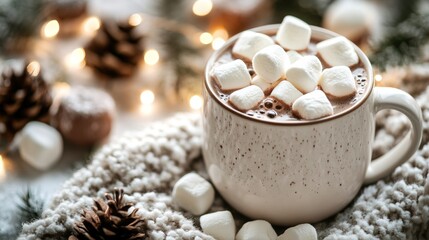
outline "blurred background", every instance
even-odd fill
[[[0,239],[14,239],[20,231],[22,224],[38,217],[50,198],[75,171],[86,164],[98,148],[125,132],[142,128],[151,122],[167,117],[179,111],[199,111],[203,103],[201,92],[205,63],[212,52],[221,47],[228,38],[246,29],[267,24],[280,23],[285,15],[293,15],[313,25],[324,27],[346,36],[366,52],[374,66],[376,85],[401,88],[416,96],[424,90],[429,82],[429,1],[425,0],[197,0],[122,0],[0,0],[0,203]],[[106,122],[110,134],[84,144],[87,135],[69,136],[55,121],[61,117],[72,118],[72,114],[58,110],[62,98],[78,86],[107,93],[117,105],[111,122]],[[64,143],[61,157],[43,165],[22,157],[21,150],[26,151],[25,146],[20,146],[17,139],[23,127],[30,121],[46,122],[61,132]],[[102,97],[101,102],[110,100]],[[96,133],[89,129],[89,135]]]

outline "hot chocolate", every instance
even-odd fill
[[[276,85],[283,80],[288,80],[284,77],[273,83],[264,92],[264,98],[254,107],[250,109],[239,109],[230,102],[230,94],[236,90],[222,90],[217,80],[213,76],[210,82],[212,85],[212,89],[215,90],[217,97],[226,105],[239,111],[248,116],[260,119],[279,122],[292,121],[299,121],[300,117],[293,113],[291,106],[275,97],[271,96],[271,92]],[[340,98],[326,94],[332,106],[334,115],[342,112],[354,106],[365,94],[364,94],[369,88],[367,82],[368,73],[360,60],[357,64],[353,64],[350,68],[356,85],[356,92],[346,97]],[[250,60],[232,53],[235,42],[232,46],[224,50],[214,64],[213,69],[224,64],[229,63],[237,59],[243,60],[247,67],[249,74],[253,79],[256,75],[251,59]],[[297,51],[301,56],[316,56],[320,59],[323,69],[326,69],[331,67],[320,55],[317,50],[316,46],[321,40],[312,38],[307,48],[306,49]],[[267,33],[274,41],[276,32]],[[321,89],[320,84],[314,89]],[[289,58],[294,58],[288,52]],[[292,52],[294,55],[296,52]]]

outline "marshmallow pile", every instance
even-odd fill
[[[333,107],[329,99],[344,99],[354,96],[358,90],[350,68],[359,62],[358,56],[349,40],[343,37],[334,37],[320,42],[316,44],[317,55],[309,55],[304,51],[308,48],[311,38],[311,28],[307,23],[293,16],[286,16],[280,26],[274,39],[264,34],[251,31],[242,32],[232,48],[232,55],[237,59],[213,68],[211,74],[221,91],[230,92],[229,103],[237,109],[244,112],[255,108],[267,97],[271,97],[280,101],[290,108],[296,117],[309,120],[325,117],[333,114]],[[249,73],[248,65],[255,71],[254,77]],[[322,63],[318,56],[324,61]]]
[[[219,211],[205,214],[214,202],[214,189],[210,183],[198,174],[193,172],[187,174],[178,180],[174,186],[172,195],[175,203],[180,207],[190,212],[195,215],[201,215],[199,220],[202,231],[218,240],[287,240],[291,239],[298,240],[317,240],[317,233],[314,227],[309,224],[302,224],[289,228],[282,234],[279,237],[270,223],[264,220],[256,220],[245,223],[237,233],[234,218],[230,211]]]

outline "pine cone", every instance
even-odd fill
[[[113,79],[120,77],[130,77],[136,70],[143,53],[143,48],[139,45],[143,37],[135,35],[134,31],[135,27],[128,24],[121,23],[117,23],[110,21],[104,21],[96,35],[85,48],[86,56],[86,62],[87,66],[92,67],[95,71],[103,77]]]
[[[73,229],[74,231],[73,235],[68,238],[70,240],[139,240],[146,239],[145,230],[146,232],[146,226],[145,221],[135,214],[139,210],[136,208],[128,215],[128,211],[133,205],[131,204],[123,203],[123,190],[115,189],[113,196],[110,194],[106,194],[107,203],[101,200],[95,200],[92,210],[84,210],[81,222],[76,223]]]
[[[30,121],[39,121],[47,123],[49,122],[49,110],[52,104],[52,98],[50,92],[50,88],[43,79],[39,68],[32,72],[29,68],[29,64],[26,63],[23,69],[17,72],[10,66],[6,66],[1,75],[0,82],[0,125],[4,125],[6,132],[3,133],[10,139]]]

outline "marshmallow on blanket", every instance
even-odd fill
[[[252,61],[253,67],[256,73],[263,79],[268,83],[272,83],[278,80],[284,76],[286,70],[290,63],[289,58],[283,48],[278,45],[273,45],[265,48],[256,53]]]
[[[357,54],[351,42],[344,37],[339,36],[320,42],[316,45],[318,52],[322,57],[326,63],[327,63],[331,66],[342,66],[340,65],[348,66],[356,65],[359,61]]]
[[[175,202],[182,208],[190,212],[195,215],[200,215],[206,212],[211,206],[213,204],[215,192],[211,184],[206,180],[199,175],[195,173],[189,173],[184,176],[178,180],[174,186],[172,195]]]
[[[354,78],[351,71],[349,67],[343,66],[336,66],[331,68],[325,69],[322,73],[321,80],[320,78],[319,84],[324,92],[329,95],[338,98],[342,98],[351,96],[355,94],[357,90]]]
[[[242,111],[248,110],[253,108],[257,106],[260,101],[262,101],[265,96],[261,88],[255,85],[252,85],[239,90],[238,90],[234,92],[230,95],[229,100],[231,103],[233,105],[238,109]]]
[[[309,25],[303,21],[295,17],[291,16],[286,16],[283,20],[278,30],[276,37],[276,41],[283,47],[290,50],[301,50],[306,49],[310,41],[311,35],[311,29]]]
[[[228,63],[215,67],[212,72],[212,75],[217,83],[220,85],[221,90],[233,90],[242,88],[250,85],[251,77],[249,73],[246,65],[243,61],[238,59]]]
[[[251,80],[251,84],[254,85],[255,85],[261,88],[261,89],[264,93],[268,91],[271,87],[272,85],[269,83],[268,83],[262,79],[262,78],[257,75]]]
[[[47,170],[59,160],[63,152],[63,140],[60,133],[54,128],[44,123],[40,122],[28,122],[20,133],[19,150],[20,155],[22,159],[38,170]]]
[[[232,50],[233,55],[237,56],[238,58],[242,58],[248,61],[251,61],[255,54],[260,50],[266,47],[275,44],[272,38],[264,34],[251,31],[246,31],[241,33]]]
[[[301,224],[296,226],[288,228],[285,232],[278,237],[277,240],[292,240],[290,239],[297,240],[316,240],[318,239],[316,229],[310,224]]]
[[[217,212],[211,213],[200,216],[200,224],[203,232],[213,237],[218,240],[234,240],[236,228],[235,230],[235,222],[232,215],[230,211],[219,211]]]
[[[281,81],[273,90],[270,95],[290,106],[292,105],[295,100],[303,95],[300,91],[293,86],[290,82],[286,81]]]
[[[315,56],[304,56],[289,67],[286,72],[286,76],[287,80],[291,82],[300,92],[307,93],[313,91],[316,87],[318,83],[320,76],[322,72],[322,65],[319,59]]]
[[[323,91],[319,90],[314,91],[306,94],[296,99],[292,106],[293,113],[299,117],[308,120],[312,120],[328,116],[333,114],[333,108],[330,102]]]
[[[257,220],[245,223],[239,231],[236,236],[236,240],[275,240],[277,239],[277,235],[270,223],[264,220]]]

